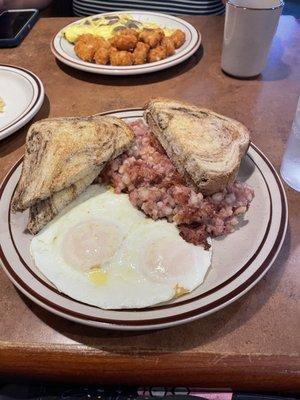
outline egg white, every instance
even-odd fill
[[[106,309],[118,309],[146,307],[170,300],[175,297],[191,291],[201,284],[211,263],[211,250],[205,250],[200,246],[195,246],[182,239],[176,226],[164,220],[154,221],[132,206],[126,194],[116,194],[98,185],[92,185],[38,234],[32,239],[30,248],[31,254],[38,269],[62,292],[77,300]]]

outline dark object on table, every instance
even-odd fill
[[[205,393],[201,393],[201,396],[181,395],[171,395],[157,396],[157,394],[152,396],[138,396],[139,389],[135,387],[118,387],[82,386],[58,384],[35,384],[29,385],[20,385],[9,384],[0,386],[0,400],[8,399],[11,400],[55,400],[61,399],[66,400],[83,400],[87,399],[92,400],[164,400],[202,400],[222,398],[222,392],[218,393],[207,392],[207,397]],[[283,395],[255,393],[233,393],[232,400],[296,400],[300,397],[292,395],[287,396]],[[225,393],[226,398],[232,394],[230,393]],[[176,392],[176,388],[170,389]]]
[[[21,41],[23,40],[37,20],[38,19],[39,11],[35,9],[25,9],[23,10],[9,10],[5,11],[0,14],[0,47],[14,47],[20,44]]]

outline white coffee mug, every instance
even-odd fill
[[[224,33],[221,67],[228,74],[238,77],[252,77],[261,73],[265,66],[270,46],[277,27],[282,10],[284,4],[282,0],[228,0],[226,4],[226,9]]]

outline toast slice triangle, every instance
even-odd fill
[[[20,178],[12,202],[12,211],[22,211],[52,196],[56,193],[77,184],[78,189],[85,182],[85,178],[91,174],[98,167],[104,167],[105,163],[119,155],[131,145],[134,135],[130,127],[121,119],[113,117],[96,115],[91,117],[75,118],[52,118],[39,121],[33,124],[27,133],[25,154]],[[68,192],[63,192],[64,196],[69,197],[71,188]],[[61,202],[66,203],[66,199]]]
[[[248,148],[250,140],[249,131],[244,125],[237,121],[204,108],[199,108],[180,101],[157,98],[152,100],[145,106],[144,117],[152,131],[163,147],[169,157],[183,177],[200,192],[206,195],[212,194],[222,190],[228,185],[234,181],[238,172],[241,160]]]
[[[39,201],[31,206],[29,210],[29,218],[27,226],[28,231],[33,234],[37,233],[46,225],[61,211],[70,203],[77,198],[80,194],[86,190],[88,186],[92,184],[94,180],[98,177],[103,167],[96,167],[92,172],[87,175],[70,186],[60,191],[55,193],[49,197],[43,200]]]

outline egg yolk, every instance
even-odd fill
[[[176,284],[175,287],[175,297],[179,297],[183,295],[184,294],[188,293],[188,290],[184,288],[178,284]]]
[[[97,220],[93,220],[89,221],[85,221],[76,225],[65,234],[62,240],[62,248],[61,252],[65,262],[72,267],[81,271],[87,271],[92,267],[99,265],[102,265],[110,260],[122,242],[122,237],[119,232],[117,226],[107,223],[107,221]]]
[[[104,285],[107,281],[107,276],[106,271],[101,270],[101,268],[95,267],[93,268],[91,268],[88,273],[89,278],[92,283],[98,286]]]
[[[177,242],[175,243],[169,239],[161,240],[151,244],[146,253],[144,261],[142,265],[142,271],[145,276],[156,282],[177,282],[180,277],[185,275],[186,272],[197,268],[196,255],[191,247],[183,242]]]

